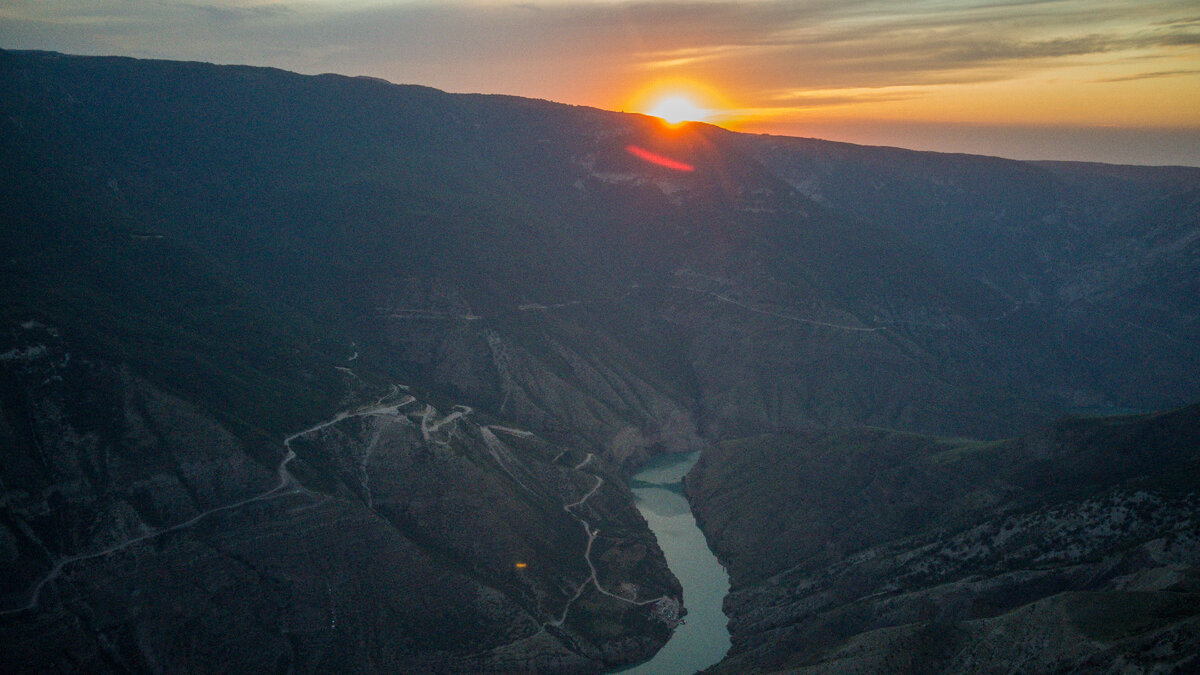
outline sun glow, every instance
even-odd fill
[[[679,78],[650,80],[630,95],[620,109],[660,118],[667,127],[677,127],[686,122],[701,122],[723,126],[740,123],[742,119],[737,106],[716,86],[699,80]]]
[[[646,114],[661,118],[671,124],[679,124],[686,121],[705,121],[713,115],[712,111],[699,106],[686,96],[675,94],[665,96],[657,100],[650,108],[646,110]]]

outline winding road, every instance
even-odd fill
[[[255,503],[297,495],[318,499],[325,498],[303,487],[289,469],[289,465],[297,456],[292,446],[295,441],[333,426],[348,419],[371,416],[401,416],[401,409],[413,404],[418,399],[408,394],[396,402],[384,403],[401,392],[401,387],[394,384],[389,392],[368,406],[338,412],[333,417],[283,438],[284,453],[276,470],[277,481],[270,489],[237,501],[203,511],[187,520],[165,528],[151,529],[100,550],[58,558],[46,573],[30,589],[27,600],[19,606],[0,610],[0,617],[37,609],[43,590],[58,579],[66,569],[77,563],[105,557],[158,537],[188,528],[216,514],[241,508]],[[634,606],[650,605],[668,596],[637,601],[612,592],[599,583],[597,568],[591,558],[594,543],[601,532],[578,513],[605,484],[604,477],[587,471],[596,480],[591,488],[576,501],[562,504],[564,511],[579,522],[587,538],[583,557],[589,571],[588,577],[579,585],[563,607],[561,614],[545,623],[558,628],[563,625],[574,602],[591,586],[601,594]],[[520,466],[494,432],[499,431],[519,437],[533,436],[532,432],[501,426],[479,426],[484,444],[500,468],[524,489],[533,492],[510,465]],[[474,411],[469,406],[457,405],[452,413],[436,421],[430,422],[437,411],[428,403],[419,414],[420,430],[425,441],[443,445],[450,441],[437,439],[434,435]],[[371,500],[366,473],[376,437],[366,449],[359,465],[359,471],[368,504]],[[596,458],[592,452],[571,469],[582,473]]]
[[[59,558],[50,569],[30,590],[28,601],[21,606],[0,610],[0,617],[34,609],[39,605],[40,595],[46,586],[56,580],[68,566],[84,561],[108,556],[145,541],[188,528],[215,514],[240,508],[253,503],[299,494],[304,494],[313,497],[317,496],[302,486],[288,470],[288,464],[297,457],[290,444],[297,439],[353,417],[399,414],[399,409],[412,403],[415,399],[409,395],[397,403],[383,404],[384,400],[398,393],[399,387],[393,385],[392,390],[368,407],[340,412],[330,419],[286,437],[283,442],[285,453],[277,469],[278,481],[274,487],[262,493],[225,505],[206,510],[183,522],[164,528],[152,529],[97,551]]]
[[[576,513],[575,509],[582,507],[590,500],[605,483],[603,477],[595,474],[589,474],[597,480],[592,488],[580,499],[569,504],[564,503],[563,509],[580,523],[587,537],[587,543],[584,554],[584,559],[589,569],[589,577],[580,584],[564,606],[560,616],[548,622],[552,626],[561,627],[565,620],[572,605],[579,598],[590,584],[601,594],[634,606],[647,606],[670,597],[665,595],[641,601],[633,600],[605,589],[598,580],[597,570],[591,558],[591,553],[595,540],[600,533],[599,528],[593,529],[589,522]],[[594,454],[589,452],[582,461],[572,468],[576,471],[581,471],[594,460]]]

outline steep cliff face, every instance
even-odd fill
[[[1045,672],[1130,668],[1137,672],[1186,672],[1196,667],[1200,558],[1195,516],[1200,512],[1200,408],[1147,417],[1068,421],[1021,439],[986,444],[870,431],[771,436],[727,443],[705,455],[685,483],[702,527],[730,571],[734,591],[725,599],[735,648],[713,672],[988,672],[1011,669]]]
[[[546,444],[527,431],[492,425],[463,405],[442,412],[398,387],[284,439],[234,434],[220,419],[122,367],[109,364],[35,319],[10,326],[0,359],[0,437],[4,450],[0,536],[5,567],[0,624],[7,669],[42,673],[48,668],[130,671],[396,670],[589,672],[649,656],[669,635],[647,606],[606,592],[624,582],[637,583],[644,600],[664,594],[679,597],[679,589],[623,485],[593,455]]]
[[[686,452],[706,447],[685,391],[670,379],[672,375],[639,348],[614,339],[608,328],[615,322],[597,316],[607,312],[624,313],[620,298],[571,302],[554,305],[493,306],[469,310],[428,304],[428,296],[409,292],[404,305],[379,310],[378,325],[384,334],[383,349],[401,359],[423,381],[445,382],[454,395],[480,404],[497,414],[561,441],[599,449],[608,461],[624,469],[635,467],[650,455],[665,452]]]

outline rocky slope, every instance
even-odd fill
[[[97,672],[294,671],[589,672],[648,657],[670,634],[648,607],[602,593],[627,581],[639,585],[643,600],[680,591],[625,489],[592,455],[547,444],[528,432],[496,425],[464,406],[441,410],[397,387],[284,439],[241,435],[207,411],[61,337],[56,329],[31,320],[10,327],[0,355],[0,438],[5,460],[0,468],[0,553],[7,571],[0,588],[0,637],[8,672],[80,671]]]
[[[699,522],[731,576],[733,591],[725,600],[735,647],[712,672],[1192,672],[1200,649],[1200,545],[1197,529],[1200,497],[1200,406],[1169,413],[1129,418],[1068,420],[1020,439],[989,443],[937,439],[873,430],[768,436],[726,443],[706,454],[685,481]]]

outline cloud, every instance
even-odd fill
[[[296,9],[281,3],[262,4],[194,3],[180,3],[180,9],[189,9],[206,16],[210,19],[224,23],[233,23],[269,19],[296,14]]]
[[[1200,19],[1194,18],[1194,0],[1031,0],[1016,2],[923,0],[901,3],[878,0],[761,0],[757,2],[694,2],[663,0],[640,2],[527,2],[518,4],[483,2],[341,2],[298,0],[292,3],[237,1],[104,0],[82,3],[65,0],[10,0],[4,14],[12,24],[1,35],[11,41],[32,24],[67,26],[80,17],[106,17],[99,39],[106,33],[127,37],[128,26],[159,22],[162,30],[196,40],[205,20],[237,25],[234,35],[213,47],[226,50],[237,39],[257,37],[256,43],[240,45],[240,53],[252,54],[258,44],[284,44],[321,51],[336,42],[386,58],[390,55],[469,62],[476,58],[560,55],[569,48],[584,47],[625,62],[681,66],[714,59],[795,54],[818,56],[823,49],[844,60],[849,49],[858,54],[857,65],[896,72],[881,62],[899,60],[919,67],[936,60],[943,69],[1003,59],[1042,58],[1106,51],[1135,45],[1190,46],[1200,41]],[[66,49],[73,36],[60,32]],[[181,49],[202,47],[185,43]]]
[[[1149,72],[1138,73],[1131,75],[1098,79],[1092,81],[1098,83],[1112,83],[1181,76],[1192,75],[1200,75],[1200,68],[1193,70],[1180,70]]]
[[[781,92],[776,92],[772,98],[784,109],[794,111],[805,110],[815,108],[908,100],[921,97],[925,93],[918,87],[896,87],[894,88],[867,89],[813,90],[804,90]]]

